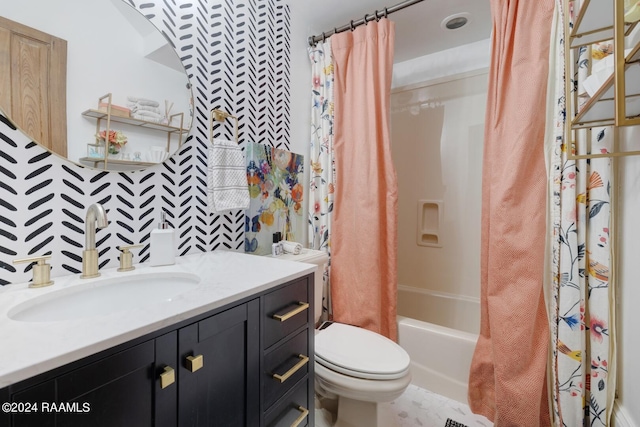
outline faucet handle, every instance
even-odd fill
[[[136,245],[119,246],[118,249],[122,252],[120,256],[120,267],[116,270],[120,272],[129,271],[136,269],[133,265],[133,255],[130,251],[130,249],[139,248],[145,246],[141,244]]]
[[[24,258],[18,259],[13,260],[13,264],[24,263],[29,263],[33,262],[37,263],[32,267],[33,277],[32,281],[28,286],[32,288],[46,287],[55,283],[50,278],[50,265],[46,261],[51,258],[51,255],[44,255],[44,256]]]

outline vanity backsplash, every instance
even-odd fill
[[[149,257],[149,234],[156,226],[162,210],[167,211],[167,221],[176,231],[177,256],[223,248],[244,251],[244,212],[238,211],[223,215],[210,215],[207,206],[206,183],[206,162],[209,139],[209,111],[213,108],[221,108],[238,116],[240,123],[240,140],[257,142],[289,150],[290,8],[279,0],[231,0],[220,3],[216,0],[179,4],[175,1],[127,2],[136,7],[172,41],[189,75],[194,97],[194,120],[188,139],[179,151],[165,162],[142,171],[128,172],[107,172],[81,167],[45,150],[20,131],[4,116],[0,114],[0,285],[25,282],[31,279],[30,268],[25,264],[13,265],[13,259],[51,254],[52,277],[81,272],[84,241],[84,218],[89,204],[101,203],[107,211],[109,226],[96,232],[100,268],[117,266],[118,246],[141,243],[145,246],[134,252],[134,263],[147,261]],[[233,139],[233,128],[225,125],[214,128],[214,137]]]

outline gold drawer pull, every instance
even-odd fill
[[[191,372],[195,372],[203,367],[203,355],[199,355],[195,356],[188,356],[186,359],[186,366]]]
[[[305,302],[298,302],[299,306],[293,310],[283,315],[274,314],[272,317],[277,320],[280,320],[280,322],[283,322],[309,308],[309,304]]]
[[[160,378],[161,388],[163,389],[167,387],[175,382],[175,373],[174,369],[168,366],[165,366],[164,371],[160,374]]]
[[[301,354],[299,354],[300,361],[289,370],[282,375],[276,374],[272,374],[273,378],[278,380],[282,383],[286,381],[290,377],[294,374],[300,369],[308,363],[309,359],[308,357]]]
[[[309,410],[301,406],[297,406],[299,407],[297,408],[301,413],[299,417],[291,424],[291,427],[296,427],[302,423],[308,415],[309,414]]]

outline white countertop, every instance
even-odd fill
[[[150,267],[148,263],[136,265],[136,270],[122,273],[113,268],[101,270],[101,277],[94,279],[79,279],[79,274],[53,278],[54,285],[43,288],[28,288],[27,284],[6,285],[0,289],[0,388],[4,387],[109,348],[268,289],[291,280],[314,272],[315,267],[309,264],[235,252],[218,250],[213,252],[178,257],[174,266]],[[63,289],[85,285],[92,281],[118,277],[167,272],[194,273],[200,277],[201,281],[196,288],[185,292],[169,300],[145,305],[138,309],[70,320],[39,322],[16,321],[9,318],[11,308],[32,298]]]

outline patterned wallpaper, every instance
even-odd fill
[[[149,233],[158,223],[161,209],[166,211],[168,221],[176,230],[179,255],[225,248],[235,250],[244,249],[244,215],[242,211],[221,215],[209,215],[206,194],[206,166],[209,131],[209,112],[211,108],[222,108],[240,117],[240,141],[253,141],[289,150],[290,140],[290,8],[279,0],[201,0],[190,2],[179,0],[146,1],[124,0],[137,8],[168,37],[182,59],[192,84],[195,101],[194,123],[187,141],[179,152],[164,163],[142,171],[117,173],[96,171],[73,164],[41,148],[0,115],[0,285],[30,281],[31,264],[11,264],[14,258],[51,254],[52,276],[80,273],[82,266],[81,254],[84,247],[84,221],[87,207],[94,202],[101,203],[108,211],[109,226],[96,233],[100,268],[118,266],[118,245],[140,243],[146,246],[134,252],[134,263],[147,261],[149,254]],[[213,136],[233,139],[233,126],[216,126]]]

